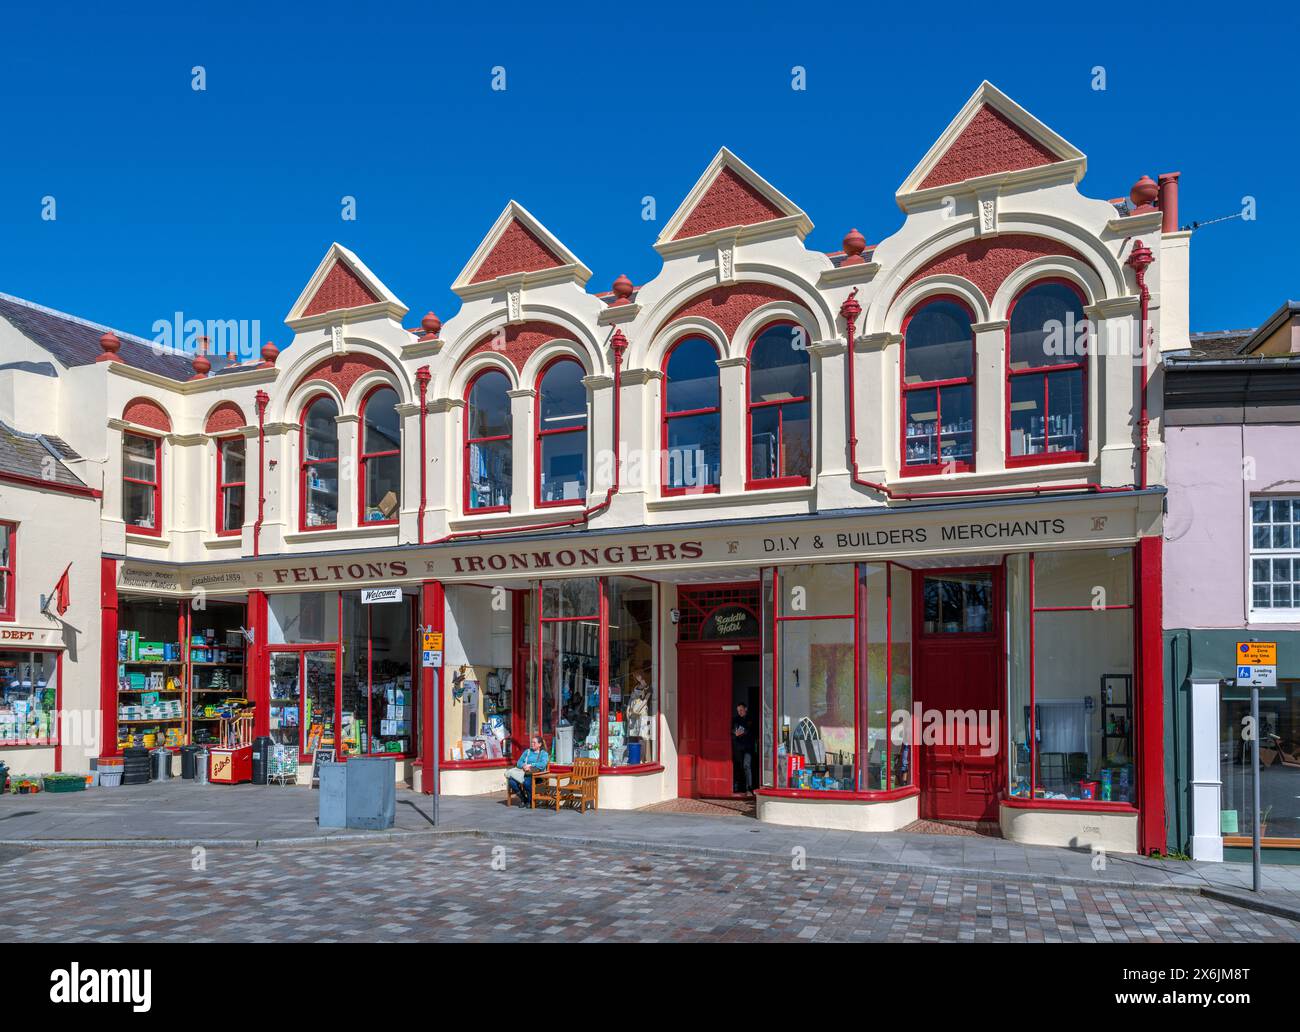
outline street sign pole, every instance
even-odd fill
[[[1251,720],[1253,731],[1252,751],[1253,827],[1252,848],[1253,890],[1258,893],[1261,889],[1261,829],[1260,752],[1260,726],[1259,721],[1260,687],[1256,684],[1251,686]]]
[[[433,747],[431,751],[433,760],[432,777],[432,812],[433,824],[437,826],[439,819],[439,780],[441,736],[439,723],[441,710],[441,682],[442,670],[439,666],[433,669],[433,682],[435,690],[435,701],[432,707],[433,719]]]

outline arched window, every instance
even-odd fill
[[[971,312],[962,302],[949,298],[930,299],[912,312],[903,327],[902,372],[903,427],[902,474],[907,475],[969,471],[974,468],[974,337]]]
[[[538,377],[536,419],[537,503],[541,506],[582,504],[587,493],[587,409],[583,367],[573,358],[559,358],[548,364]]]
[[[1046,280],[1030,285],[1012,302],[1008,332],[1008,382],[1007,465],[1014,466],[1067,461],[1081,461],[1087,458],[1086,399],[1087,324],[1083,310],[1084,297],[1073,285],[1061,280]]]
[[[466,397],[467,403],[465,427],[464,480],[465,513],[508,511],[511,503],[512,479],[511,400],[509,396],[510,380],[502,370],[489,368],[477,374],[471,382]]]
[[[711,342],[701,337],[686,337],[672,346],[664,366],[665,378],[663,399],[662,464],[662,488],[665,495],[715,492],[719,490],[721,445],[720,388],[717,351]]]
[[[368,524],[397,522],[400,505],[401,477],[401,417],[396,410],[399,400],[397,392],[389,386],[378,386],[368,393],[361,405],[361,425],[360,472],[363,489],[361,501],[361,521]]]
[[[782,322],[767,325],[752,340],[749,351],[749,393],[748,416],[749,488],[765,488],[806,484],[810,483],[812,450],[810,379],[807,332],[796,323]]]
[[[337,405],[329,396],[321,395],[310,401],[304,408],[301,422],[300,529],[323,529],[337,526],[339,491]]]

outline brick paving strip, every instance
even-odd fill
[[[642,856],[615,849],[571,849],[534,842],[507,847],[491,840],[460,838],[257,850],[217,847],[202,851],[201,870],[193,870],[195,854],[174,849],[38,850],[11,857],[0,878],[0,942],[241,941],[506,941],[611,942],[615,941],[730,942],[762,941],[1300,942],[1300,924],[1243,910],[1191,894],[1176,895],[1111,885],[1082,887],[1015,884],[984,878],[881,871],[810,862],[805,870],[773,857],[737,863],[699,856]]]
[[[1300,917],[1300,867],[1265,867],[1265,894],[1250,894],[1248,865],[1166,861],[1121,854],[1098,858],[1084,851],[1018,844],[983,835],[938,835],[903,832],[874,834],[774,826],[736,815],[710,816],[679,812],[605,811],[584,814],[507,808],[496,797],[442,798],[439,828],[429,825],[430,798],[399,789],[396,826],[384,833],[320,828],[315,823],[317,796],[306,788],[251,786],[199,786],[189,782],[175,781],[62,795],[0,796],[0,847],[101,849],[221,847],[287,850],[301,847],[384,842],[395,848],[436,838],[485,838],[500,842],[555,846],[572,851],[606,849],[643,856],[666,854],[749,865],[766,861],[788,863],[795,854],[830,868],[910,875],[993,879],[1001,883],[1207,895],[1283,917]]]

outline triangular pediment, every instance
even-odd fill
[[[323,318],[333,313],[363,309],[386,312],[399,321],[408,309],[368,268],[354,253],[336,242],[330,247],[284,321],[292,327]]]
[[[584,285],[592,273],[567,247],[521,205],[511,199],[454,283],[452,289],[462,295],[507,277],[525,277],[561,280],[568,278]]]
[[[990,176],[1030,175],[1039,170],[1057,168],[1077,181],[1084,173],[1085,157],[1080,151],[987,81],[982,83],[896,192],[900,203],[908,196],[951,187]]]
[[[660,234],[656,247],[705,236],[721,230],[742,229],[782,220],[791,220],[792,230],[802,238],[812,229],[812,223],[800,208],[724,146],[719,151]]]

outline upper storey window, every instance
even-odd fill
[[[674,345],[665,363],[662,442],[663,492],[668,495],[719,491],[721,450],[720,387],[717,352],[711,342],[701,337],[686,337]]]
[[[338,407],[331,397],[322,395],[309,402],[303,413],[301,436],[300,529],[324,529],[336,527],[338,522],[339,482]]]
[[[505,373],[496,369],[486,369],[473,379],[467,393],[465,433],[465,509],[466,513],[508,511],[510,507],[512,487],[512,432],[510,382]]]
[[[392,523],[397,521],[400,504],[401,476],[401,418],[396,409],[399,399],[395,390],[384,385],[372,389],[363,402],[361,412],[362,435],[359,459],[362,488],[361,519],[363,523]]]
[[[797,324],[782,322],[768,325],[757,334],[750,346],[748,424],[749,474],[747,488],[763,488],[809,484],[811,475],[812,442],[810,370],[806,331]]]
[[[537,392],[536,449],[537,473],[536,491],[538,506],[580,505],[585,500],[587,489],[587,402],[583,368],[575,359],[559,358],[547,365],[539,375]]]
[[[908,475],[970,471],[974,465],[974,337],[971,312],[956,299],[941,298],[929,300],[911,313],[903,328],[902,381],[903,419],[902,474]]]
[[[161,535],[161,462],[162,442],[160,438],[128,432],[123,434],[123,519],[130,532],[154,535]]]
[[[1072,285],[1062,281],[1043,281],[1027,287],[1012,304],[1008,333],[1008,392],[1007,463],[1012,466],[1086,459],[1087,450],[1086,419],[1086,359],[1088,343],[1082,296]]]
[[[15,613],[15,587],[17,526],[14,522],[0,521],[0,619],[12,620]]]
[[[216,439],[217,475],[217,533],[225,537],[240,533],[244,523],[244,506],[246,479],[245,467],[246,443],[242,435]]]

